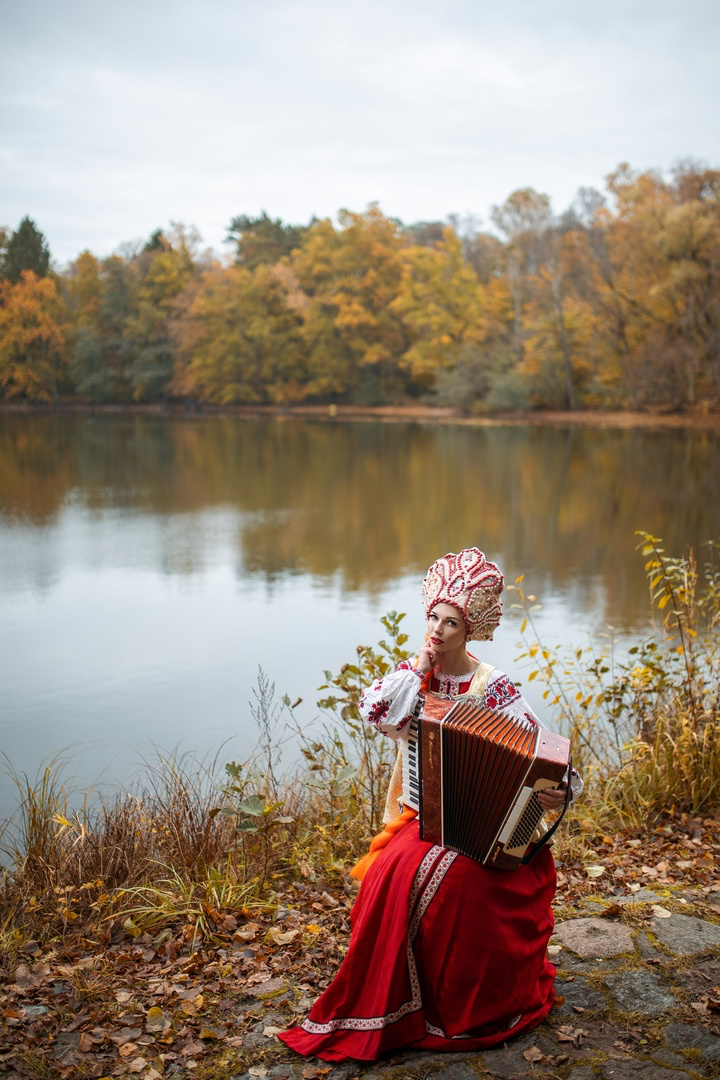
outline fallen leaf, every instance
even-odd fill
[[[654,916],[664,919],[672,917],[672,912],[666,909],[661,906],[653,904],[651,910]]]
[[[277,1035],[284,1030],[282,1027],[273,1025],[266,1025],[263,1029],[262,1035],[266,1037],[271,1038]]]
[[[556,1036],[559,1042],[572,1042],[576,1048],[580,1048],[582,1042],[582,1038],[587,1036],[588,1032],[581,1028],[574,1028],[570,1025],[562,1025],[556,1031]]]
[[[26,964],[21,964],[16,967],[14,975],[14,981],[19,988],[25,988],[31,986],[31,979],[30,970]]]
[[[142,1034],[142,1028],[138,1027],[133,1027],[131,1028],[127,1028],[123,1031],[110,1034],[110,1040],[120,1046],[121,1046],[136,1039]]]
[[[534,1046],[523,1052],[523,1057],[529,1062],[539,1062],[544,1060],[544,1056],[541,1050],[538,1047]]]
[[[165,1028],[170,1026],[170,1022],[165,1016],[161,1008],[154,1006],[147,1011],[145,1022],[145,1027],[148,1032],[163,1032]]]
[[[244,988],[244,992],[248,995],[259,997],[265,995],[274,994],[286,988],[286,983],[283,978],[266,979],[258,985],[249,985]]]
[[[558,955],[562,950],[562,945],[552,944],[554,945],[549,945],[547,949],[548,955],[553,956]]]
[[[200,1039],[211,1040],[216,1040],[224,1038],[227,1033],[227,1029],[219,1025],[211,1026],[209,1025],[202,1028],[199,1032],[198,1036]]]
[[[262,1077],[266,1077],[269,1071],[267,1067],[263,1066],[253,1066],[248,1069],[248,1074],[252,1076]]]
[[[593,878],[599,878],[604,872],[605,874],[606,867],[598,864],[590,864],[585,866],[585,870],[588,877]]]
[[[319,1067],[310,1065],[305,1068],[302,1073],[304,1080],[321,1080],[332,1071],[332,1066],[324,1067]]]
[[[281,945],[290,943],[297,937],[300,932],[298,929],[284,932],[277,928],[273,928],[268,932],[267,937],[268,938],[277,944]]]
[[[207,1048],[204,1043],[197,1040],[190,1039],[182,1048],[180,1052],[185,1056],[194,1056],[205,1052]]]

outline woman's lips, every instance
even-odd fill
[[[443,643],[442,639],[434,638],[436,637],[431,637],[431,642],[436,645],[439,645]]]

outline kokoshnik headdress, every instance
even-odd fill
[[[487,560],[484,554],[477,548],[469,548],[457,553],[448,553],[438,560],[429,568],[422,584],[422,597],[427,616],[435,605],[443,603],[453,606],[460,612],[465,623],[467,640],[490,640],[499,622],[502,608],[499,599],[503,589],[503,575],[495,564]]]

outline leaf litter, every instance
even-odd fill
[[[81,927],[62,941],[26,943],[19,961],[0,961],[0,1071],[12,1070],[20,1077],[56,1076],[60,1080],[102,1080],[106,1077],[138,1077],[142,1080],[173,1080],[191,1069],[196,1077],[212,1076],[215,1063],[229,1074],[247,1071],[256,1076],[268,1075],[268,1066],[298,1059],[277,1040],[277,1033],[299,1021],[335,974],[348,943],[352,902],[347,883],[297,881],[277,890],[272,903],[262,909],[216,912],[211,936],[194,945],[182,922],[156,936],[115,925],[101,936]],[[663,904],[648,905],[648,917],[666,917],[683,900],[705,918],[720,914],[716,864],[720,856],[717,822],[709,818],[699,824],[670,819],[642,838],[622,832],[612,837],[586,835],[585,860],[558,861],[557,908],[570,909],[590,897],[607,899],[606,917],[629,918],[627,907],[615,899],[644,888],[662,891]],[[712,984],[691,1004],[698,1021],[716,1025],[720,1008],[720,986]],[[590,1029],[566,1022],[553,1027],[558,1044],[576,1050],[593,1044]],[[321,1080],[331,1070],[308,1063],[302,1076]],[[587,876],[586,863],[604,869],[601,875]],[[643,1032],[626,1043],[630,1044],[647,1037]]]

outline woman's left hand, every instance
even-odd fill
[[[564,781],[558,789],[548,788],[538,792],[537,797],[543,809],[547,811],[558,810],[563,806],[565,799],[567,786]]]

